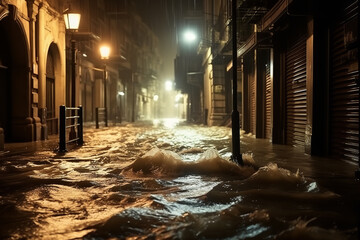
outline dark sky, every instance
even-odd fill
[[[174,80],[174,68],[173,64],[176,53],[176,45],[174,25],[174,20],[172,5],[172,0],[135,0],[139,12],[143,19],[154,32],[158,35],[160,43],[159,44],[159,49],[160,53],[163,57],[164,63],[163,67],[161,70],[160,75],[163,79],[161,80],[169,79]]]

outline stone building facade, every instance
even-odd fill
[[[51,106],[65,104],[65,88],[65,28],[63,17],[60,13],[58,4],[52,6],[46,1],[0,1],[0,30],[1,34],[0,67],[0,94],[1,98],[0,113],[0,126],[3,130],[5,141],[34,141],[46,138],[47,126],[45,120],[46,108],[54,112],[53,115],[56,118],[59,114],[57,109]],[[55,89],[51,94],[48,88],[47,81],[51,81],[52,87]],[[52,94],[51,101],[49,95]]]
[[[151,117],[152,102],[148,101],[155,93],[157,77],[161,61],[158,51],[158,40],[156,35],[149,29],[136,12],[136,8],[131,1],[105,1],[75,0],[69,1],[47,0],[0,0],[0,150],[4,147],[4,142],[36,141],[47,139],[48,135],[58,133],[59,105],[71,106],[72,102],[71,75],[71,40],[76,40],[75,105],[83,105],[84,111],[84,120],[90,123],[95,120],[95,107],[104,107],[108,108],[108,119],[114,123],[122,121],[134,121],[138,119]],[[69,7],[82,15],[78,32],[71,34],[66,31],[62,12]],[[100,58],[99,47],[105,42],[112,48],[110,58],[106,62]],[[130,25],[122,25],[124,21]],[[118,23],[120,17],[123,21]]]
[[[236,0],[237,20],[237,67],[237,106],[240,113],[240,124],[242,129],[258,138],[264,138],[276,144],[284,144],[293,146],[309,154],[334,157],[355,163],[359,162],[359,111],[359,24],[359,0],[345,0],[340,2],[322,3],[318,1],[284,0],[250,1]],[[232,124],[225,119],[231,115],[232,97],[232,45],[234,28],[232,30],[232,4],[234,0],[204,0],[203,20],[199,20],[204,27],[198,33],[199,39],[197,53],[202,59],[202,66],[197,69],[203,76],[201,114],[205,116],[205,123],[209,125],[217,125]],[[178,77],[180,83],[189,83],[189,79]],[[177,68],[186,77],[188,69]]]

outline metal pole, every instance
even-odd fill
[[[96,125],[96,129],[100,128],[99,127],[99,108],[96,108],[95,111],[95,115]]]
[[[60,106],[60,111],[59,128],[60,132],[59,133],[59,151],[62,152],[66,152],[66,117],[65,113],[66,107],[63,105]]]
[[[232,160],[237,163],[241,165],[243,165],[243,161],[242,156],[240,153],[240,136],[239,117],[239,113],[237,109],[237,26],[236,22],[237,20],[236,16],[237,6],[237,0],[232,0],[232,29],[233,57],[233,64],[232,69],[233,67],[233,100],[232,123]]]
[[[122,98],[121,100],[122,96],[120,94],[119,99],[120,99],[119,102],[119,123],[123,122],[122,121]]]
[[[71,40],[71,63],[72,67],[71,71],[71,80],[72,78],[71,85],[71,107],[75,107],[76,105],[76,44],[75,40]],[[76,134],[75,127],[71,127],[71,130],[69,134],[69,140],[74,139],[76,138]],[[73,118],[71,121],[71,125],[74,125],[75,121]]]
[[[135,88],[134,77],[134,73],[132,73],[132,115],[131,122],[135,122],[135,101],[136,103],[135,98]]]
[[[76,44],[75,40],[71,40],[71,60],[72,70],[71,74],[72,80],[71,84],[72,92],[71,103],[71,107],[75,107],[76,105],[76,100],[75,102],[76,94]]]
[[[104,116],[105,126],[108,127],[108,123],[107,110],[107,92],[106,88],[107,84],[107,75],[106,64],[104,64],[104,74],[103,78],[104,82],[104,109],[105,107],[104,112]]]
[[[78,115],[79,115],[78,122],[79,120],[78,125],[78,143],[79,145],[83,145],[84,141],[83,143],[83,107],[81,106],[79,106]]]

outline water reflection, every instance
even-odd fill
[[[251,154],[244,155],[247,166],[241,167],[229,161],[230,129],[225,127],[203,127],[180,124],[171,128],[165,124],[153,125],[130,124],[101,130],[88,129],[85,135],[86,143],[82,148],[74,149],[65,155],[59,155],[50,149],[32,155],[10,156],[1,161],[0,193],[0,239],[72,239],[76,238],[91,239],[122,239],[126,238],[141,239],[335,239],[356,239],[356,217],[351,206],[347,206],[342,196],[319,186],[316,181],[304,175],[301,169],[293,171],[279,166],[275,161],[260,165]],[[241,141],[252,141],[252,136],[243,136]]]

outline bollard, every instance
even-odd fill
[[[79,106],[78,115],[79,115],[78,122],[78,143],[79,145],[83,145],[83,107],[81,106]]]
[[[66,152],[66,116],[66,108],[63,104],[61,107],[60,105],[60,109],[59,126],[59,151],[62,152]]]
[[[107,108],[105,108],[104,111],[104,115],[105,127],[108,127],[108,123],[107,112]]]
[[[96,108],[95,110],[95,114],[96,128],[97,130],[99,127],[99,108]]]

